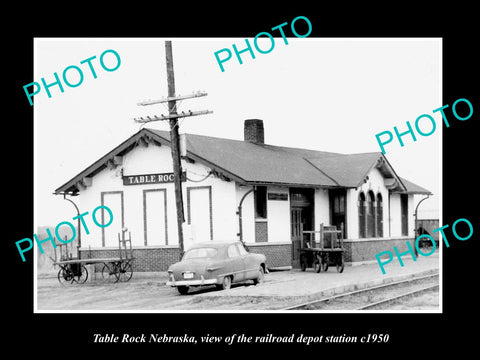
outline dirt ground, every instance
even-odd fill
[[[220,291],[213,286],[191,289],[187,295],[180,295],[176,289],[166,286],[166,273],[135,274],[129,282],[109,283],[102,279],[89,279],[85,284],[61,285],[52,272],[39,274],[37,282],[37,295],[36,302],[38,311],[54,311],[69,312],[81,311],[94,312],[165,311],[209,311],[214,310],[233,311],[238,310],[245,311],[280,310],[289,306],[315,299],[315,294],[299,296],[291,296],[292,292],[282,291],[283,295],[279,295],[278,289],[285,288],[292,288],[292,279],[306,278],[302,281],[296,282],[297,286],[319,279],[319,274],[289,271],[278,273],[271,273],[266,275],[264,284],[255,285],[251,282],[240,284],[234,284],[230,290]],[[407,310],[423,310],[438,309],[438,294],[436,299],[430,295],[414,302],[413,305],[396,304],[394,309]],[[322,279],[326,280],[328,276],[337,277],[341,274],[324,274]]]
[[[38,311],[61,310],[101,311],[156,310],[233,310],[254,310],[277,309],[287,306],[298,299],[294,297],[240,296],[215,296],[219,291],[213,286],[191,289],[187,295],[180,295],[175,288],[165,286],[166,278],[162,276],[141,277],[133,278],[127,283],[107,283],[102,280],[89,281],[84,284],[61,285],[56,278],[40,276],[37,282],[37,307]],[[233,284],[230,291],[255,286],[250,281],[242,284]],[[272,279],[266,279],[265,283],[272,282]],[[201,296],[206,293],[210,296]]]

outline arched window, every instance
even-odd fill
[[[376,233],[377,237],[383,237],[383,201],[382,196],[379,192],[377,195],[376,220]]]
[[[375,196],[373,192],[370,190],[367,194],[366,218],[366,237],[374,237],[376,236],[375,225]]]
[[[359,225],[359,238],[365,238],[366,236],[366,228],[365,209],[365,205],[366,201],[365,194],[362,192],[359,193],[358,201],[358,205]]]
[[[402,236],[407,236],[408,234],[408,194],[401,194],[400,197],[401,203],[400,201],[401,221],[401,232]]]

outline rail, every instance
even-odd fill
[[[418,281],[432,279],[440,275],[436,273],[423,276],[411,278],[385,284],[378,285],[331,296],[294,305],[281,310],[315,310],[315,308],[324,304],[331,304],[339,299],[346,298],[350,296],[360,296],[371,291],[381,290],[391,288],[395,286],[412,283]],[[438,286],[438,283],[425,288],[419,289],[384,299],[372,303],[370,299],[367,300],[367,303],[356,307],[352,310],[366,310],[375,306],[380,306],[384,302],[385,304],[405,297],[414,295],[417,292],[426,291]]]
[[[413,296],[439,288],[439,284],[435,284],[435,285],[426,286],[426,287],[407,292],[396,296],[385,299],[357,308],[356,310],[367,310],[371,309],[392,303],[393,303],[401,299],[407,298]]]

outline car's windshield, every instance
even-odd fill
[[[198,248],[192,249],[186,252],[183,258],[183,260],[195,258],[205,258],[214,257],[217,253],[217,249],[213,248],[206,247],[204,248]]]

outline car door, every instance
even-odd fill
[[[257,278],[259,266],[257,259],[249,253],[248,253],[244,247],[242,243],[236,243],[237,246],[245,268],[244,276],[244,280],[248,280]]]
[[[227,250],[227,254],[232,271],[233,275],[233,282],[239,282],[245,280],[245,271],[244,262],[242,257],[236,245],[237,244],[230,244]]]

